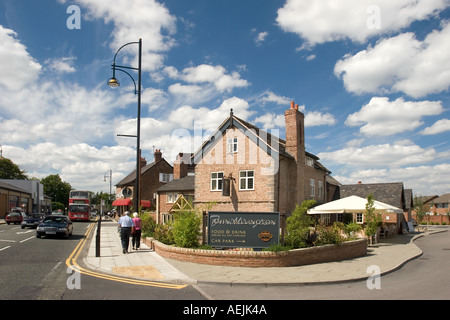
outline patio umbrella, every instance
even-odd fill
[[[364,213],[366,209],[367,199],[362,198],[357,196],[350,196],[345,198],[344,198],[330,202],[320,205],[308,210],[307,214],[328,214],[351,213]],[[374,212],[379,213],[402,213],[402,210],[394,206],[378,201],[374,201]]]

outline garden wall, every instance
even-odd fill
[[[243,267],[283,267],[296,266],[351,259],[367,255],[367,239],[361,239],[345,242],[339,245],[326,245],[318,247],[305,248],[279,252],[265,251],[244,251],[210,250],[182,248],[166,245],[151,238],[147,238],[143,241],[156,252],[163,257],[181,261],[213,265]]]

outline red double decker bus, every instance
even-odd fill
[[[90,221],[90,191],[72,190],[69,195],[69,207],[68,211],[69,217],[72,221]]]

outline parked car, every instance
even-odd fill
[[[73,225],[71,220],[67,216],[61,215],[46,215],[43,220],[38,226],[36,230],[36,237],[41,239],[41,236],[63,236],[68,239],[72,235],[73,229]]]
[[[31,213],[24,218],[21,224],[21,228],[23,229],[26,227],[37,228],[37,226],[41,223],[45,216],[44,214],[38,213]]]
[[[12,208],[11,213],[8,214],[5,218],[5,220],[8,225],[11,223],[17,224],[21,224],[23,220],[26,216],[25,212],[20,208],[16,207],[17,208]]]

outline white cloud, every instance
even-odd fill
[[[446,22],[441,29],[431,33],[422,41],[417,40],[413,33],[406,33],[390,38],[380,40],[374,47],[369,46],[366,50],[361,51],[354,55],[346,55],[335,64],[334,74],[342,79],[347,90],[358,94],[382,92],[403,92],[411,97],[418,98],[432,93],[436,93],[447,90],[450,86],[450,44],[448,40],[450,36],[450,23]]]
[[[411,131],[416,129],[424,123],[420,120],[425,116],[438,115],[444,111],[441,101],[417,101],[419,102],[405,101],[403,98],[399,98],[394,101],[389,101],[388,97],[373,97],[368,104],[364,105],[359,111],[349,115],[344,123],[349,126],[361,126],[360,132],[368,136],[386,136],[407,131]]]
[[[445,158],[449,154],[438,154],[434,148],[423,148],[409,141],[405,141],[398,141],[393,144],[372,145],[361,147],[357,147],[349,145],[340,150],[329,152],[318,153],[318,157],[325,162],[345,165],[349,168],[395,168],[407,166],[424,164],[440,158]]]
[[[102,19],[107,23],[114,22],[114,29],[112,33],[113,40],[110,45],[111,49],[115,52],[123,45],[130,42],[137,41],[142,37],[143,45],[143,61],[142,65],[143,69],[149,71],[156,70],[162,66],[165,52],[172,48],[176,44],[173,35],[176,31],[176,18],[170,14],[169,10],[162,4],[154,0],[135,0],[131,1],[123,0],[116,0],[113,4],[107,0],[77,0],[77,2],[83,6],[82,13],[85,7],[88,11],[84,16],[90,19]],[[123,50],[134,57],[134,61],[126,61],[126,62],[137,66],[137,46],[128,46]]]
[[[357,0],[313,0],[287,0],[284,6],[278,10],[277,23],[284,31],[296,33],[307,42],[309,46],[326,42],[348,39],[362,43],[372,36],[388,34],[394,31],[398,31],[408,26],[415,21],[427,19],[445,9],[449,4],[448,0]]]
[[[176,83],[169,86],[168,91],[170,94],[174,96],[176,103],[181,103],[196,104],[204,102],[208,100],[216,93],[212,91],[211,88],[205,88],[199,85],[184,85],[180,83]]]
[[[336,121],[334,116],[329,113],[322,113],[318,111],[314,111],[310,112],[306,112],[305,119],[305,127],[310,127],[326,125],[334,125]],[[285,118],[284,114],[267,113],[258,117],[253,121],[256,123],[261,123],[264,129],[279,128],[285,128]],[[300,106],[298,110],[304,110],[306,106]]]
[[[436,122],[430,127],[425,128],[421,133],[424,135],[431,135],[438,134],[443,132],[450,131],[450,119],[441,119]]]
[[[97,88],[87,89],[76,84],[68,84],[60,80],[59,82],[39,82],[21,90],[20,96],[13,91],[5,90],[0,97],[0,110],[5,118],[0,118],[0,143],[14,143],[22,145],[44,141],[51,141],[59,145],[78,143],[82,141],[97,142],[112,134],[114,122],[112,111],[128,105],[128,95],[116,95],[107,89],[103,90]]]
[[[353,170],[349,175],[333,175],[341,184],[354,184],[360,181],[365,183],[403,182],[404,188],[413,190],[413,196],[437,195],[441,195],[448,192],[448,182],[450,178],[450,164],[444,162],[443,164],[433,165],[410,166],[402,168],[365,169],[357,170]]]
[[[227,73],[227,70],[223,66],[219,65],[214,66],[205,64],[186,68],[179,72],[173,67],[165,67],[164,72],[173,79],[182,80],[191,84],[211,84],[218,92],[231,92],[235,88],[246,87],[250,84],[240,77],[239,73],[235,72]]]
[[[62,57],[64,58],[49,59],[44,62],[48,65],[48,69],[60,73],[72,73],[76,71],[76,69],[72,66],[73,62],[77,59],[74,57]]]
[[[287,108],[292,100],[293,99],[286,97],[277,95],[271,91],[265,91],[261,96],[256,99],[257,103],[260,103],[273,102],[279,105],[285,105]]]
[[[332,114],[328,113],[322,113],[318,111],[313,111],[311,112],[307,112],[305,116],[305,127],[309,127],[325,125],[333,125],[337,122],[335,118]]]
[[[263,115],[256,118],[254,122],[257,124],[260,123],[262,124],[262,128],[268,130],[266,129],[280,128],[284,128],[285,124],[285,119],[284,115],[280,114],[277,115],[272,113],[267,113]]]
[[[4,86],[9,90],[17,91],[23,88],[27,85],[34,82],[39,76],[42,66],[27,52],[27,48],[16,38],[17,34],[13,30],[7,29],[0,25],[0,68],[2,76],[0,78],[0,85]]]
[[[255,38],[254,40],[256,45],[259,46],[264,42],[269,34],[266,30],[265,32],[259,32]]]
[[[4,153],[16,163],[20,165],[21,169],[25,169],[30,177],[44,178],[48,175],[57,173],[61,175],[62,180],[68,182],[75,188],[85,188],[88,186],[95,190],[103,190],[107,189],[103,178],[104,172],[113,168],[113,182],[116,181],[132,170],[135,163],[135,149],[121,146],[105,147],[98,148],[82,143],[64,146],[59,145],[52,142],[43,142],[23,148],[9,145],[3,145]]]

